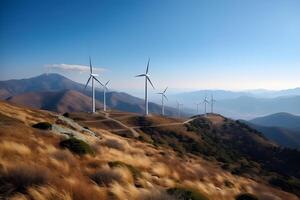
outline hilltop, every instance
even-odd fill
[[[241,124],[218,115],[196,116],[190,119],[182,119],[166,118],[154,115],[146,118],[135,114],[116,111],[109,113],[98,113],[94,115],[86,113],[67,113],[63,116],[52,112],[30,109],[3,102],[0,102],[0,135],[1,139],[0,152],[0,193],[2,197],[14,197],[14,199],[113,199],[182,199],[184,194],[192,194],[205,199],[233,199],[236,195],[247,192],[252,193],[262,199],[298,199],[295,195],[282,191],[278,187],[271,186],[258,170],[268,172],[268,168],[258,161],[252,161],[254,157],[247,147],[278,148],[275,144],[266,140],[258,133],[253,134]],[[230,133],[230,123],[240,132]],[[237,141],[235,145],[229,148],[229,144],[223,141]],[[219,129],[226,129],[224,125],[228,126],[228,132],[220,133]],[[278,170],[277,174],[273,172],[268,175],[273,177],[280,176]],[[296,167],[295,163],[289,163]]]

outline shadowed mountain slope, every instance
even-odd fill
[[[284,147],[295,148],[299,149],[300,147],[300,131],[298,131],[286,128],[279,127],[275,127],[263,126],[252,123],[247,121],[243,121],[243,123],[245,123],[254,129],[258,130],[259,131],[267,138]]]

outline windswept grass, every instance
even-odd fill
[[[47,168],[36,165],[33,165],[24,164],[20,165],[17,165],[6,170],[2,170],[0,173],[0,193],[4,197],[8,197],[14,194],[19,193],[26,193],[28,187],[37,186],[41,185],[46,184],[49,178],[49,173]]]
[[[140,170],[131,165],[125,163],[120,161],[115,161],[111,162],[108,162],[108,164],[111,168],[120,167],[124,167],[128,169],[132,174],[135,180],[136,179],[138,178],[141,177],[141,173]]]
[[[100,186],[109,186],[114,182],[121,182],[121,175],[118,173],[114,171],[105,169],[101,169],[103,170],[99,170],[89,176],[94,182]]]

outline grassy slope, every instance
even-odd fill
[[[0,186],[0,196],[16,199],[108,199],[172,199],[166,191],[170,188],[190,188],[202,193],[212,199],[232,199],[236,195],[242,192],[255,193],[258,197],[273,199],[279,197],[283,199],[298,199],[293,195],[247,178],[234,175],[222,169],[214,162],[208,161],[194,155],[182,154],[180,158],[177,152],[163,145],[155,146],[151,144],[128,138],[124,138],[99,128],[88,127],[94,132],[95,136],[86,130],[76,126],[67,125],[67,122],[53,114],[46,112],[17,107],[1,102],[0,107]],[[96,155],[77,155],[59,146],[60,142],[65,139],[71,130],[73,134],[88,143],[93,149]],[[48,120],[56,129],[44,131],[30,127],[35,123]],[[186,134],[190,137],[196,137],[195,133],[185,130]]]

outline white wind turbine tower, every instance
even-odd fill
[[[214,106],[214,104],[216,101],[213,96],[212,94],[211,96],[211,102],[210,100],[211,106],[211,113],[215,113],[213,112]]]
[[[95,91],[94,80],[95,80],[101,84],[102,85],[103,85],[96,77],[100,75],[93,73],[92,62],[91,63],[91,58],[89,58],[90,64],[90,75],[88,80],[85,86],[85,88],[86,88],[92,78],[92,113],[95,113],[96,109],[95,108]]]
[[[208,102],[207,97],[205,97],[203,102],[204,104],[204,106],[205,110],[204,108],[205,113],[204,111],[205,117],[207,114],[207,110],[206,112],[207,104],[209,104],[209,100]]]
[[[181,112],[181,108],[179,107],[183,106],[183,104],[178,102],[177,100],[177,108],[178,112],[177,110],[178,114],[178,118],[180,118]]]
[[[148,74],[149,68],[150,57],[148,60],[146,71],[146,72],[147,73],[138,75],[135,77],[145,77],[145,115],[147,116],[149,112],[148,111],[148,85],[147,87],[148,82],[149,80],[149,82],[153,88],[154,89],[155,89],[149,77],[151,76]]]
[[[202,103],[195,103],[195,104],[197,108],[196,111],[197,109],[197,113],[195,114],[199,114],[199,105]]]
[[[159,94],[160,94],[162,99],[161,98],[162,108],[162,116],[164,116],[164,99],[168,100],[167,96],[165,94],[168,88],[167,86],[164,91],[160,93],[156,93]]]
[[[103,88],[103,109],[105,113],[107,109],[106,108],[106,93],[108,89],[107,86],[110,81],[111,80],[107,81],[103,86],[102,84]]]

